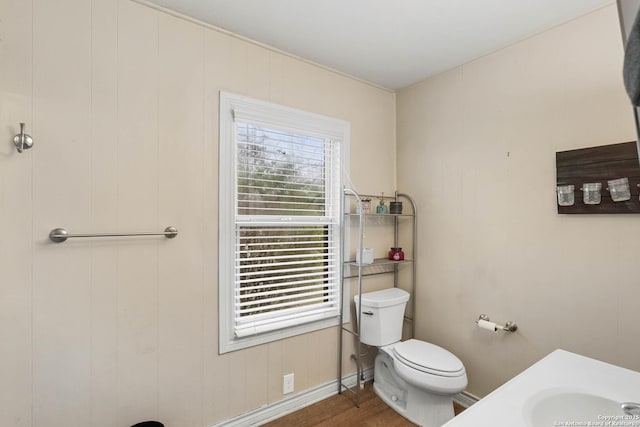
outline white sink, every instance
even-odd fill
[[[546,427],[569,426],[617,426],[640,427],[640,417],[625,415],[621,408],[621,402],[640,402],[640,373],[562,350],[556,350],[509,381],[444,425],[450,427]]]
[[[553,389],[527,399],[524,408],[524,417],[529,427],[582,425],[591,426],[606,425],[607,421],[618,420],[622,419],[625,415],[619,402],[600,396],[586,393],[565,391],[561,389]]]

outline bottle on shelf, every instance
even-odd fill
[[[384,194],[383,192],[379,203],[376,207],[376,213],[379,214],[388,214],[388,207],[385,205]]]

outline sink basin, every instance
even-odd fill
[[[603,397],[591,394],[579,392],[571,392],[556,390],[548,390],[543,393],[529,398],[524,407],[525,417],[528,426],[533,427],[568,425],[606,425],[606,422],[618,419],[624,415],[619,402]]]
[[[562,350],[556,350],[501,386],[447,423],[442,427],[547,427],[570,426],[609,426],[640,427],[640,417],[636,415],[626,415],[621,408],[621,402],[640,402],[640,373]]]

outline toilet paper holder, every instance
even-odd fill
[[[496,329],[495,331],[497,331],[497,329],[502,329],[503,331],[510,332],[515,332],[518,328],[516,323],[512,321],[507,321],[504,326],[498,324],[494,324],[494,325]],[[485,314],[481,314],[475,322],[477,325],[482,320],[486,322],[490,322],[490,320],[489,316]]]

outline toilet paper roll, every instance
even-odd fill
[[[479,328],[491,331],[495,333],[497,333],[498,329],[498,327],[496,323],[480,319],[479,321],[478,319],[478,326]]]

